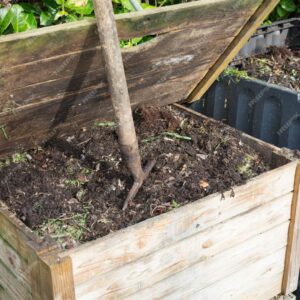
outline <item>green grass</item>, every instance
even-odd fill
[[[64,182],[65,185],[71,187],[76,187],[78,188],[82,186],[85,183],[77,179],[66,179]]]
[[[175,201],[177,200],[172,200],[172,204],[171,202],[172,206],[172,209],[175,209],[180,207],[181,205],[180,204]]]
[[[238,68],[233,67],[229,67],[223,72],[223,76],[228,76],[232,79],[237,80],[235,81],[240,81],[242,79],[250,79],[252,78],[248,75],[247,71],[236,69]]]
[[[188,141],[192,141],[192,138],[188,136],[181,135],[177,133],[173,132],[162,132],[162,133],[156,136],[151,136],[143,139],[142,142],[143,143],[147,143],[155,141],[160,139],[164,137],[166,137],[170,139],[177,140]]]
[[[86,226],[88,214],[87,209],[82,213],[77,213],[67,217],[56,218],[50,219],[44,222],[37,231],[40,236],[45,236],[45,234],[50,235],[54,239],[60,242],[64,242],[67,239],[77,242],[81,240],[84,233],[89,230]]]
[[[6,158],[0,161],[0,169],[8,166],[13,163],[17,164],[24,163],[25,163],[31,160],[32,158],[29,154],[24,152],[25,153],[17,152],[13,154],[13,155]]]
[[[8,134],[4,125],[0,125],[0,130],[5,139],[8,140],[9,138]]]

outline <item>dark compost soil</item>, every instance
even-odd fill
[[[170,107],[161,109],[153,108],[143,108],[135,113],[135,121],[139,138],[140,148],[144,163],[153,158],[158,159],[155,167],[134,201],[127,211],[123,212],[121,208],[128,191],[132,184],[132,180],[122,162],[118,147],[114,124],[110,122],[97,123],[93,128],[85,128],[73,136],[50,140],[43,147],[30,151],[25,154],[18,153],[3,162],[0,171],[0,198],[25,224],[41,235],[50,235],[61,243],[67,249],[81,242],[92,240],[154,216],[161,214],[216,192],[222,193],[235,185],[241,185],[248,179],[266,171],[268,167],[261,157],[251,148],[240,141],[238,132],[220,123],[213,123],[192,118]]]
[[[287,48],[270,47],[270,51],[266,54],[257,56],[258,57],[252,57],[244,60],[241,69],[246,70],[249,76],[266,81],[270,83],[277,84],[281,85],[285,87],[300,91],[300,51],[293,51]]]

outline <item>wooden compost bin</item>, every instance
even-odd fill
[[[291,161],[281,154],[280,149],[243,134],[240,139],[261,153],[274,169],[251,180],[244,185],[233,188],[234,196],[230,190],[223,195],[217,193],[185,206],[70,250],[62,251],[55,243],[39,241],[28,229],[2,206],[0,212],[0,299],[7,299],[210,299],[269,299],[280,294],[284,295],[295,290],[297,286],[299,268],[300,178],[300,165],[298,161]]]
[[[39,239],[1,204],[0,213],[0,299],[210,299],[268,299],[280,294],[286,295],[296,289],[300,260],[299,218],[300,210],[299,188],[300,180],[299,162],[287,159],[279,149],[242,134],[241,139],[261,153],[272,166],[272,170],[255,178],[225,194],[215,194],[175,210],[67,251],[62,251],[56,243]],[[52,137],[66,134],[92,123],[98,118],[112,118],[112,111],[95,23],[91,21],[82,21],[6,36],[0,38],[0,89],[0,155],[4,156],[17,151],[29,149]],[[192,100],[203,94],[278,2],[270,0],[200,0],[194,2],[142,12],[116,16],[120,39],[126,39],[146,35],[156,35],[150,42],[130,49],[122,50],[131,98],[133,106],[141,104],[164,105],[188,98]]]

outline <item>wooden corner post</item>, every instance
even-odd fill
[[[300,267],[300,162],[296,169],[294,189],[293,196],[293,200],[291,212],[291,218],[288,236],[288,242],[286,256],[285,267],[282,286],[282,294],[287,295],[293,292],[297,289]]]
[[[38,263],[36,269],[32,273],[33,277],[32,279],[36,286],[33,292],[33,299],[58,300],[75,300],[75,290],[74,285],[72,265],[71,258],[69,257],[60,258],[57,254],[50,254],[43,256],[39,256]]]

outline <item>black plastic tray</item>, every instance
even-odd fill
[[[285,21],[276,22],[271,25],[261,26],[239,53],[233,61],[232,64],[238,64],[243,59],[255,55],[262,54],[267,52],[269,47],[272,46],[282,47],[286,46],[295,50],[300,50],[300,18],[292,18],[294,19],[283,20]]]
[[[260,80],[248,80],[242,79],[238,81],[236,79],[227,77],[221,77],[213,85],[200,101],[193,103],[191,107],[200,112],[216,119],[221,120],[230,125],[253,136],[280,147],[286,147],[292,149],[300,149],[300,93],[277,85],[270,84]],[[247,57],[268,52],[269,46],[286,46],[296,49],[300,49],[300,19],[292,19],[276,23],[269,26],[262,26],[250,40],[233,62],[234,65]]]

